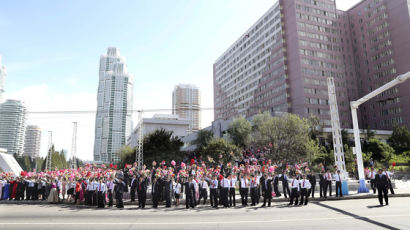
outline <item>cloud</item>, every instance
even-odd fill
[[[29,112],[36,112],[41,111],[46,113],[38,114],[28,114],[26,123],[40,126],[42,130],[41,155],[45,156],[47,152],[48,142],[48,131],[53,131],[53,142],[57,150],[66,149],[70,155],[71,153],[73,122],[78,121],[77,142],[77,156],[82,159],[92,160],[93,155],[94,131],[95,113],[79,114],[66,113],[58,114],[47,113],[47,111],[94,111],[96,108],[96,95],[88,92],[71,93],[59,92],[55,92],[46,84],[41,84],[24,87],[17,91],[7,93],[6,98],[11,99],[18,99],[24,102]]]

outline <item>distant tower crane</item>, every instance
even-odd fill
[[[49,171],[51,171],[51,167],[52,155],[52,131],[48,131],[49,135],[48,150],[48,154],[46,158],[46,167],[45,169]]]

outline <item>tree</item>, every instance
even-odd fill
[[[372,153],[372,155],[373,159],[382,162],[388,162],[394,154],[394,150],[390,145],[386,144],[375,138],[371,138],[368,143],[367,152],[368,153]]]
[[[238,116],[240,117],[235,118],[229,125],[228,131],[229,135],[233,142],[233,143],[239,147],[245,147],[249,144],[251,137],[252,127],[251,123],[242,116]]]
[[[144,147],[143,151],[144,155],[144,164],[151,165],[151,162],[155,160],[155,161],[159,162],[163,160],[169,162],[172,160],[178,161],[182,161],[185,157],[185,153],[181,152],[180,149],[183,145],[183,142],[177,137],[172,136],[173,132],[169,131],[165,131],[164,129],[154,131],[153,133],[147,135],[144,139]]]
[[[202,156],[203,156],[205,160],[209,160],[209,157],[213,159],[216,163],[217,162],[222,159],[223,163],[225,163],[230,162],[240,155],[241,151],[238,147],[232,144],[228,143],[225,139],[221,138],[215,138],[210,141],[208,145],[204,148]]]
[[[120,157],[119,168],[124,168],[125,164],[133,164],[135,161],[136,163],[136,149],[131,147],[127,145],[124,145],[120,150]]]
[[[289,114],[282,117],[273,117],[268,113],[255,115],[254,123],[255,137],[257,140],[255,142],[261,145],[267,146],[268,144],[272,145],[270,153],[268,155],[269,158],[277,160],[293,161],[297,161],[302,159],[306,159],[309,149],[309,126],[307,120],[299,117],[298,115]]]
[[[311,116],[307,118],[307,122],[309,126],[309,134],[311,138],[312,139],[316,140],[321,132],[323,131],[322,127],[320,123],[320,119],[316,116]]]
[[[406,151],[410,151],[410,132],[406,126],[399,126],[395,125],[393,129],[392,135],[389,137],[388,142],[394,149],[397,154],[400,154]]]
[[[197,151],[201,152],[205,146],[207,146],[210,141],[212,140],[213,136],[213,132],[210,130],[199,130],[197,133],[197,137],[194,141],[193,143],[197,146]]]

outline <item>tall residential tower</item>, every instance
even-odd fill
[[[128,72],[125,58],[120,56],[119,49],[114,47],[109,47],[106,55],[102,55],[100,58],[99,83],[97,101],[97,110],[95,126],[94,161],[115,162],[119,161],[119,151],[122,146],[126,144],[126,140],[131,133],[132,127],[132,120],[133,90],[133,76]]]
[[[0,148],[7,149],[8,154],[15,154],[19,156],[23,154],[24,141],[25,135],[26,109],[25,105],[21,101],[15,100],[8,100],[0,105]]]
[[[24,151],[23,154],[31,157],[39,157],[41,140],[41,131],[40,127],[33,125],[27,125],[25,133]]]
[[[191,85],[180,84],[180,85],[175,86],[172,97],[173,103],[172,101],[173,109],[173,114],[177,115],[181,118],[188,119],[190,123],[188,131],[188,134],[199,130],[200,128],[201,117],[200,106],[200,91],[198,87]]]

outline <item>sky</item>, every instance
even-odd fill
[[[24,102],[29,112],[44,111],[66,111],[95,110],[97,97],[99,56],[106,53],[108,46],[116,46],[127,61],[129,72],[134,75],[134,109],[172,109],[172,90],[176,84],[193,84],[201,89],[201,107],[208,108],[213,107],[213,64],[218,57],[274,4],[277,0],[121,0],[112,1],[106,0],[25,1],[3,0],[0,6],[0,52],[3,64],[7,69],[7,77],[5,83],[5,97],[9,99],[20,99]],[[39,125],[42,129],[41,155],[46,156],[49,137],[47,132],[52,130],[52,140],[57,150],[64,149],[71,153],[73,122],[78,122],[77,143],[77,157],[86,160],[92,160],[93,156],[94,130],[95,114],[40,114],[28,113],[27,124]],[[208,127],[213,119],[213,111],[202,111],[202,127]],[[337,0],[337,8],[345,10],[358,2],[358,0]],[[151,117],[154,113],[144,113],[143,117]],[[133,118],[134,125],[137,125],[137,113]]]

